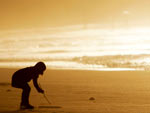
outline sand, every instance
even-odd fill
[[[32,81],[30,84],[32,88],[30,98],[30,103],[36,107],[34,110],[27,110],[23,111],[19,110],[19,106],[21,93],[21,90],[14,88],[10,87],[11,75],[17,69],[2,69],[1,67],[0,72],[1,73],[0,80],[0,113],[33,113],[31,112],[38,113],[150,113],[150,73],[142,71],[98,71],[76,70],[55,70],[49,69],[45,72],[44,76],[40,76],[39,82],[44,90],[47,97],[52,104],[50,106],[60,106],[63,108],[39,108],[39,106],[49,106],[49,104],[46,100],[43,95],[38,93],[33,86]]]

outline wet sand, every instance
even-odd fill
[[[40,76],[39,81],[42,87],[45,91],[46,96],[52,104],[50,105],[46,100],[43,95],[38,93],[33,86],[32,82],[29,83],[32,88],[30,98],[30,103],[36,107],[35,110],[31,110],[19,111],[19,107],[21,95],[21,89],[11,88],[10,83],[12,74],[16,69],[7,69],[1,68],[0,71],[1,74],[0,79],[0,113],[28,113],[32,112],[37,113],[150,113],[150,72],[138,71],[98,71],[76,70],[55,70],[50,69],[46,70],[44,76]],[[44,107],[39,109],[39,106],[60,106],[63,108],[48,108]]]

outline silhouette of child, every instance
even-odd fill
[[[38,62],[35,66],[23,68],[24,69],[20,69],[13,74],[12,79],[12,87],[19,88],[21,88],[23,90],[22,93],[21,101],[20,105],[20,109],[32,109],[35,107],[31,105],[29,103],[29,96],[31,88],[30,87],[28,84],[29,81],[33,80],[33,83],[36,89],[39,93],[44,93],[44,90],[40,88],[37,82],[39,75],[43,75],[43,73],[46,69],[46,65],[42,62]]]

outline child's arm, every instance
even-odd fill
[[[39,78],[34,78],[33,81],[33,83],[35,87],[39,93],[44,93],[44,90],[40,88],[37,82],[37,79]]]

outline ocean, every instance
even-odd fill
[[[111,29],[93,28],[89,28],[85,29],[78,27],[63,27],[61,28],[45,28],[24,30],[20,30],[0,31],[0,39],[1,37],[0,44],[0,67],[21,67],[33,65],[39,61],[44,61],[48,68],[61,69],[67,69],[104,70],[145,70],[145,69],[149,70],[150,62],[150,33],[148,28],[138,29],[117,29],[113,30]]]

